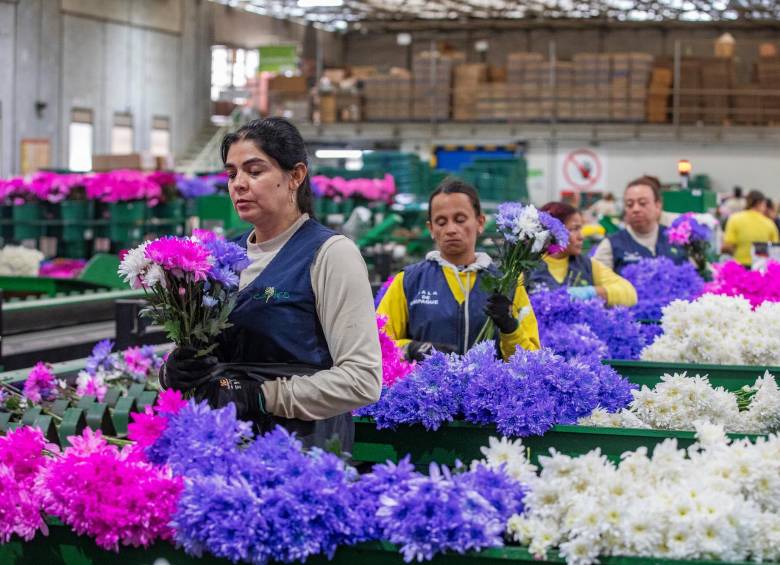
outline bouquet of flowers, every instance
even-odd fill
[[[635,287],[638,297],[638,303],[630,309],[636,318],[642,320],[660,320],[662,315],[662,308],[677,299],[688,300],[694,299],[700,295],[705,283],[693,265],[688,262],[678,265],[665,256],[656,258],[647,258],[624,268],[621,274]]]
[[[699,273],[706,280],[709,276],[708,264],[706,255],[710,245],[710,239],[712,235],[712,230],[707,226],[697,221],[693,213],[686,213],[675,219],[667,231],[667,237],[670,244],[680,246],[686,250],[689,258],[693,260]]]
[[[26,247],[13,245],[6,245],[0,251],[0,275],[7,276],[24,276],[33,277],[38,276],[41,263],[44,258],[44,254],[35,249],[30,249]]]
[[[581,425],[611,427],[666,429],[673,430],[693,430],[696,422],[704,422],[723,426],[727,432],[765,434],[780,431],[780,393],[774,376],[767,372],[751,386],[747,386],[735,393],[711,385],[706,376],[689,377],[684,374],[664,375],[661,382],[651,389],[646,386],[632,392],[634,399],[628,409],[612,414],[598,408],[588,417],[579,421]]]
[[[729,296],[741,296],[749,300],[754,308],[765,302],[780,302],[780,263],[773,261],[768,261],[765,268],[759,272],[747,269],[735,261],[729,261],[719,265],[713,265],[714,277],[713,281],[705,285],[704,292]]]
[[[692,363],[770,366],[780,364],[780,303],[766,302],[754,310],[745,298],[706,294],[692,302],[676,300],[663,309],[662,328],[664,333],[641,352],[641,360]]]
[[[150,307],[143,312],[155,322],[162,325],[175,345],[195,349],[198,356],[207,355],[217,346],[213,339],[229,326],[228,317],[234,307],[240,272],[249,264],[245,250],[235,243],[229,242],[211,232],[199,230],[191,237],[163,237],[153,241],[148,241],[129,251],[120,264],[119,275],[134,288],[144,288],[150,301]]]
[[[556,254],[564,250],[568,244],[569,234],[562,222],[545,212],[541,212],[533,206],[512,202],[506,202],[499,205],[496,217],[496,225],[504,240],[500,249],[499,266],[501,275],[495,276],[485,275],[483,285],[487,291],[512,296],[521,276],[530,272],[538,266],[545,254]],[[488,318],[476,341],[493,339],[495,331],[493,321]]]

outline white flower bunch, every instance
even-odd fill
[[[551,457],[541,457],[542,471],[526,495],[524,514],[511,517],[507,532],[514,541],[526,545],[535,556],[543,557],[549,549],[557,547],[569,565],[588,565],[597,562],[599,556],[620,555],[680,559],[710,559],[724,561],[773,561],[780,558],[780,438],[774,435],[753,444],[746,440],[729,444],[722,427],[700,424],[697,428],[698,443],[685,450],[678,450],[676,440],[669,439],[658,445],[649,457],[646,448],[624,454],[619,465],[612,464],[597,449],[576,459],[551,450]]]
[[[528,462],[521,440],[511,440],[505,437],[498,439],[490,436],[488,446],[479,448],[486,459],[472,462],[472,468],[477,468],[480,464],[492,469],[503,468],[508,475],[519,483],[528,486],[534,484],[537,479],[537,467]]]
[[[664,333],[642,351],[641,359],[648,361],[745,365],[769,365],[780,364],[780,303],[765,302],[753,312],[748,301],[741,297],[706,294],[692,302],[676,300],[663,309],[662,327]]]
[[[767,372],[751,386],[742,391],[750,400],[746,410],[741,411],[738,396],[721,387],[713,387],[706,376],[687,377],[686,373],[662,376],[660,383],[651,389],[646,386],[632,392],[634,399],[628,408],[614,414],[598,409],[577,423],[581,425],[602,427],[643,428],[674,430],[693,430],[698,421],[723,426],[728,432],[765,434],[780,431],[780,392],[774,376]]]
[[[44,254],[35,249],[31,249],[21,246],[7,245],[0,250],[0,275],[7,276],[37,276],[39,272],[41,262],[44,258]]]

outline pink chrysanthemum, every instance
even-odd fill
[[[211,269],[213,260],[208,250],[200,243],[189,238],[183,238],[170,236],[158,239],[148,244],[145,251],[147,257],[153,262],[158,264],[165,270],[171,272],[177,277],[181,273],[191,273],[195,281],[204,280]]]
[[[132,347],[125,350],[123,355],[124,361],[129,371],[137,375],[146,375],[152,364],[152,360],[145,356],[143,354],[140,347]]]
[[[132,422],[128,426],[128,438],[135,442],[139,447],[144,449],[155,443],[167,427],[169,415],[178,413],[187,403],[180,391],[169,389],[159,395],[154,410],[147,406],[144,413],[131,413]]]
[[[83,370],[78,376],[76,382],[76,393],[79,397],[92,396],[96,398],[98,402],[103,402],[108,389],[101,374],[99,373],[92,375]]]
[[[713,281],[705,285],[704,292],[711,294],[719,294],[729,296],[742,296],[751,302],[753,309],[765,302],[780,302],[780,263],[773,261],[768,261],[766,267],[763,271],[754,271],[747,269],[735,261],[729,261],[719,265],[712,265],[715,275]]]
[[[70,438],[71,447],[65,450],[63,456],[55,460],[41,473],[36,484],[36,490],[42,498],[44,510],[57,517],[79,534],[92,536],[99,547],[118,551],[119,545],[147,546],[160,539],[171,539],[173,533],[169,525],[183,488],[183,479],[173,476],[168,467],[157,467],[138,459],[136,449],[119,450],[105,441],[100,434],[87,428],[82,435]]]
[[[385,333],[383,329],[387,322],[387,318],[382,316],[378,316],[377,321],[382,357],[383,385],[388,387],[407,376],[414,369],[414,364],[405,361],[401,351],[393,340]]]
[[[29,373],[23,389],[23,393],[27,399],[34,403],[38,403],[42,401],[47,401],[55,399],[57,395],[57,380],[55,376],[48,365],[42,362],[38,362]]]

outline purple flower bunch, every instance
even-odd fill
[[[413,372],[393,386],[384,389],[378,402],[355,413],[359,416],[373,417],[379,429],[418,424],[430,430],[437,429],[446,422],[461,418],[478,425],[496,425],[501,434],[510,437],[540,435],[556,424],[571,424],[600,407],[613,412],[630,404],[632,385],[613,370],[592,357],[576,357],[569,359],[557,355],[550,350],[528,351],[520,349],[505,363],[496,357],[494,344],[486,342],[478,345],[462,356],[435,353],[417,365]]]
[[[163,362],[162,357],[156,353],[154,347],[148,345],[137,347],[132,347],[122,352],[113,352],[114,342],[106,338],[96,344],[86,362],[84,373],[87,377],[106,379],[126,379],[137,382],[143,382],[157,374]]]
[[[636,319],[649,320],[660,320],[662,316],[662,309],[676,299],[687,300],[692,300],[701,294],[704,288],[704,281],[692,263],[686,262],[678,266],[670,259],[665,257],[647,258],[626,267],[622,272],[622,276],[631,282],[637,291],[638,302],[631,310]]]
[[[579,301],[572,299],[564,288],[553,291],[544,291],[531,294],[531,302],[538,321],[542,345],[557,350],[566,356],[571,355],[556,349],[557,336],[555,332],[568,325],[580,324],[587,325],[595,336],[607,345],[609,357],[613,359],[637,359],[647,343],[646,338],[641,326],[629,309],[618,307],[607,308],[600,300]]]
[[[218,176],[204,177],[189,177],[180,176],[177,180],[176,185],[182,197],[186,199],[192,199],[215,194],[217,191],[216,183],[221,180]]]
[[[173,519],[176,541],[190,554],[201,555],[204,550],[220,557],[257,563],[303,561],[309,556],[322,553],[331,557],[339,545],[349,544],[365,538],[360,509],[359,491],[352,486],[358,478],[356,471],[336,456],[318,449],[305,452],[297,439],[281,428],[253,439],[250,425],[237,420],[234,405],[214,410],[203,404],[191,402],[176,413],[168,415],[165,429],[155,442],[145,450],[152,462],[169,465],[176,475],[186,476],[186,486]]]
[[[48,364],[39,361],[33,368],[28,375],[23,388],[23,394],[31,403],[39,403],[43,401],[51,401],[56,399],[59,395],[59,382]]]
[[[492,470],[479,465],[475,470],[458,474],[451,473],[448,468],[431,464],[428,476],[410,471],[408,461],[399,465],[388,470],[378,466],[383,478],[391,477],[379,497],[376,513],[377,529],[382,538],[398,544],[406,562],[429,560],[439,553],[448,551],[460,553],[503,545],[503,533],[509,516],[523,511],[523,488],[500,470]],[[369,478],[368,484],[375,485]],[[392,481],[400,476],[401,480]]]
[[[712,234],[711,229],[707,226],[700,223],[695,219],[694,213],[690,212],[682,215],[674,220],[667,230],[667,236],[669,243],[676,245],[685,246],[695,242],[708,242]]]

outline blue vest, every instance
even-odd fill
[[[403,286],[408,306],[408,318],[407,337],[412,340],[451,345],[460,353],[464,353],[464,339],[466,335],[466,316],[465,303],[459,305],[450,289],[442,268],[436,261],[426,260],[409,266],[404,269]],[[482,272],[472,273],[476,280],[468,296],[468,343],[466,349],[470,348],[474,343],[487,318],[484,312],[488,295],[480,286]],[[495,269],[491,267],[491,272],[495,273]]]
[[[314,293],[311,284],[310,268],[320,248],[335,232],[310,219],[301,226],[257,278],[239,292],[236,305],[228,320],[234,325],[229,331],[234,340],[231,357],[236,361],[254,362],[303,363],[327,369],[331,368],[333,363],[317,313]],[[250,231],[236,242],[246,248]]]
[[[641,245],[624,229],[607,237],[611,243],[614,262],[614,271],[619,274],[625,266],[636,263],[645,258],[660,257],[667,257],[678,265],[683,263],[688,259],[685,251],[680,247],[671,245],[667,239],[665,226],[660,226],[654,255],[645,247]]]
[[[543,261],[540,266],[531,273],[529,277],[529,291],[534,292],[555,290],[561,287],[578,287],[591,286],[594,284],[593,277],[592,260],[586,256],[569,256],[568,261],[569,261],[568,270],[563,282],[559,283],[552,275],[549,270],[547,263]]]
[[[235,307],[228,320],[234,325],[227,329],[220,340],[222,361],[232,362],[285,363],[301,363],[328,370],[334,365],[316,309],[316,302],[311,282],[310,268],[322,244],[336,233],[310,218],[301,226],[256,279],[239,292]],[[323,447],[333,435],[338,435],[345,450],[350,450],[354,439],[354,427],[351,414],[347,413],[332,418],[312,422],[274,417],[278,423],[296,434],[305,447]],[[234,241],[246,249],[250,231]]]

